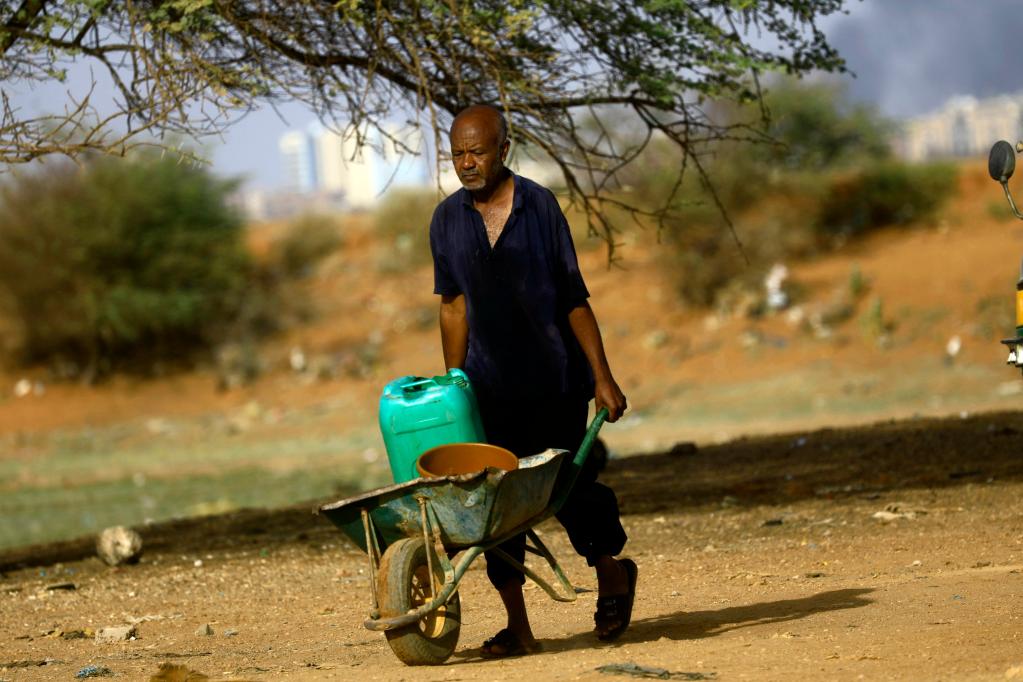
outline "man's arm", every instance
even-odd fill
[[[616,422],[627,408],[627,400],[612,375],[605,353],[598,325],[590,305],[585,301],[568,313],[569,323],[587,358],[593,371],[595,382],[595,408],[598,412],[602,407],[606,407],[609,413],[608,422]]]
[[[468,347],[468,325],[466,315],[464,295],[442,295],[439,314],[442,348],[446,369],[459,368],[464,368]]]

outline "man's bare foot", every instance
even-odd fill
[[[521,656],[540,651],[541,647],[539,641],[534,638],[531,633],[519,635],[506,628],[500,631],[494,636],[484,642],[481,648],[481,655],[485,658],[499,658]]]

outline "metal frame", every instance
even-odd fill
[[[379,611],[379,599],[377,591],[377,581],[379,570],[379,548],[376,529],[369,512],[363,509],[362,518],[369,550],[372,592],[372,608],[369,618],[364,621],[364,627],[374,631],[386,631],[401,628],[415,623],[447,602],[454,593],[472,562],[485,552],[491,550],[499,557],[531,579],[553,599],[560,602],[571,602],[576,600],[577,592],[568,579],[557,560],[539,538],[532,527],[552,515],[550,510],[527,522],[495,540],[468,548],[454,565],[449,558],[441,538],[439,522],[428,500],[423,497],[417,497],[421,511],[422,537],[427,550],[427,557],[434,595],[433,599],[418,608],[400,616],[381,618]],[[520,533],[525,533],[527,537],[526,550],[545,559],[557,579],[561,589],[560,593],[538,574],[497,547]],[[433,561],[438,562],[444,573],[444,583],[439,586],[433,584]]]

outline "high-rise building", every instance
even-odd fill
[[[979,155],[986,154],[996,140],[1005,139],[1013,143],[1023,135],[1023,95],[1006,95],[980,100],[969,96],[952,98],[935,112],[905,121],[895,141],[895,149],[907,160],[918,161],[939,157]]]
[[[320,181],[318,189],[323,192],[342,196],[345,204],[348,208],[358,210],[370,208],[375,204],[378,192],[375,181],[376,168],[379,164],[378,156],[371,148],[364,146],[360,148],[354,132],[340,133],[320,127],[315,134],[317,162]]]
[[[298,130],[285,133],[279,140],[278,147],[281,155],[285,189],[290,192],[305,193],[314,191],[318,185],[315,151],[312,138],[307,132]]]
[[[303,131],[290,131],[280,138],[279,144],[282,160],[286,191],[302,194],[317,194],[332,205],[343,205],[346,209],[362,210],[372,208],[387,190],[397,187],[428,185],[429,179],[424,159],[422,138],[418,131],[411,132],[388,128],[388,138],[371,129],[368,137],[360,141],[353,130],[337,131],[328,129],[316,122]],[[401,140],[400,147],[394,140]]]

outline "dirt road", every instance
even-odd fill
[[[594,592],[583,593],[574,605],[555,604],[536,588],[526,591],[536,633],[545,647],[539,655],[499,662],[479,660],[478,645],[502,626],[499,604],[481,569],[470,572],[462,586],[463,623],[460,646],[446,666],[409,669],[394,659],[383,638],[362,628],[370,594],[363,559],[338,532],[305,511],[249,512],[151,527],[144,532],[149,550],[140,565],[110,570],[94,559],[16,568],[47,557],[73,557],[82,544],[0,554],[0,680],[71,679],[88,664],[108,669],[119,679],[148,679],[165,662],[186,666],[216,679],[543,680],[626,680],[631,678],[597,671],[600,666],[629,663],[670,672],[674,679],[836,679],[1023,680],[1023,414],[1007,413],[941,421],[924,420],[738,441],[729,444],[612,461],[605,477],[619,493],[631,539],[627,551],[640,566],[640,583],[632,628],[614,645],[599,645],[591,633]],[[594,580],[555,523],[541,531],[578,586],[594,588]],[[137,639],[110,644],[70,636],[82,631],[136,622]],[[70,582],[75,589],[47,589]],[[208,623],[213,635],[196,633]]]

